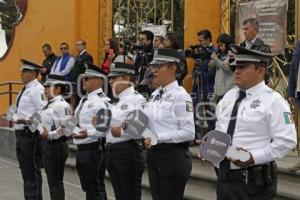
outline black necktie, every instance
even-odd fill
[[[79,115],[82,108],[87,99],[88,99],[87,96],[84,96],[82,99],[82,100],[76,113],[76,115],[75,115],[78,121],[78,125],[79,123]]]
[[[161,99],[164,93],[163,89],[162,91],[161,89],[159,92],[159,99]]]
[[[164,93],[165,92],[161,89],[158,94],[157,94],[153,100],[153,101],[157,101],[161,99]]]
[[[18,108],[20,100],[25,90],[26,90],[26,86],[25,85],[22,89],[22,90],[17,99],[16,104],[17,109]]]
[[[236,100],[234,105],[233,108],[227,131],[227,135],[228,133],[233,139],[233,136],[235,128],[237,115],[240,102],[246,97],[246,92],[241,90],[239,92],[239,96],[237,100]],[[224,159],[220,164],[220,170],[223,172],[228,172],[230,169],[230,161],[228,159]]]
[[[44,110],[46,110],[48,107],[52,102],[53,101],[49,101],[43,109]]]

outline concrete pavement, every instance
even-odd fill
[[[23,193],[23,182],[20,171],[18,167],[18,163],[16,161],[5,158],[0,156],[0,200],[24,200]],[[79,180],[74,171],[70,169],[65,169],[65,177],[64,179],[66,196],[66,200],[81,200],[85,199],[85,195],[82,191],[80,185]],[[47,184],[47,179],[45,174],[43,171],[43,194],[44,200],[50,200],[49,192]],[[113,200],[115,198],[109,194],[113,194],[110,184],[106,184],[106,188],[109,196],[108,197],[109,200]]]

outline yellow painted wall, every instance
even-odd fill
[[[20,59],[24,58],[40,64],[44,58],[41,49],[42,44],[46,43],[50,43],[57,54],[59,53],[58,45],[65,40],[71,46],[71,53],[75,54],[74,47],[75,41],[80,38],[86,40],[88,50],[94,58],[96,64],[100,64],[102,49],[105,40],[111,36],[111,23],[112,13],[108,12],[111,10],[111,0],[28,0],[28,4],[27,11],[21,23],[16,26],[14,39],[12,47],[7,55],[4,59],[0,59],[0,82],[11,81],[15,81],[19,80],[19,75]],[[201,29],[208,28],[213,32],[214,41],[220,32],[220,0],[185,0],[185,34],[184,45],[186,47],[197,42],[196,33]],[[6,111],[8,103],[8,96],[0,96],[0,114]],[[191,76],[188,76],[185,82],[186,88],[191,89]],[[8,88],[0,86],[0,93]],[[192,64],[189,60],[189,72],[192,68]],[[15,94],[12,99],[15,101]],[[17,86],[15,90],[19,89]]]
[[[0,82],[11,81],[16,81],[20,80],[19,72],[20,64],[20,59],[24,58],[40,64],[44,58],[40,47],[45,43],[50,43],[52,46],[55,53],[59,54],[59,44],[64,41],[70,45],[71,53],[76,54],[74,49],[76,39],[80,38],[85,39],[88,45],[88,49],[94,58],[97,64],[99,63],[99,33],[99,0],[28,0],[27,11],[21,23],[16,26],[15,35],[12,46],[5,59],[0,59]],[[8,103],[8,96],[0,96],[0,114],[6,111]],[[0,86],[0,93],[8,89],[9,88]],[[19,90],[20,87],[14,87],[15,90]],[[15,94],[13,97],[13,101],[15,101]]]
[[[184,32],[184,47],[186,48],[191,45],[198,43],[197,38],[197,32],[203,29],[208,29],[212,32],[213,42],[215,42],[217,37],[220,33],[221,27],[221,17],[220,13],[221,9],[221,0],[185,0],[185,20],[184,18],[185,23]],[[193,65],[193,60],[188,58],[188,63],[189,71],[188,75],[185,80],[184,83],[185,88],[189,91],[191,91],[192,80],[191,73]]]

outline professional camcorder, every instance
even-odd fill
[[[206,60],[211,58],[211,55],[213,51],[213,47],[209,46],[208,47],[204,47],[200,45],[191,45],[190,48],[185,50],[185,56],[190,58],[197,59]]]

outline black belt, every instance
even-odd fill
[[[23,130],[15,130],[15,133],[17,137],[22,137],[33,138],[37,136],[37,135],[36,133],[32,133],[29,129],[29,128],[25,126]]]
[[[188,148],[189,146],[189,142],[183,142],[181,143],[160,143],[151,147],[151,150],[161,150],[173,148]]]
[[[117,149],[115,150],[120,149],[128,147],[136,147],[138,145],[142,146],[144,141],[144,139],[140,139],[136,140],[130,140],[122,142],[114,143],[106,143],[105,148],[105,149],[110,150],[115,149]]]
[[[47,143],[51,144],[55,144],[61,142],[66,142],[67,141],[67,137],[65,136],[60,137],[59,139],[47,140]]]
[[[78,144],[77,146],[78,150],[94,150],[99,148],[99,142],[91,142],[93,143],[83,144]]]
[[[266,181],[270,180],[271,181],[277,166],[275,162],[270,162],[272,163],[261,165],[257,165],[246,168],[237,169],[235,170],[231,170],[227,172],[223,172],[216,168],[215,169],[218,179],[218,180],[226,182],[227,181],[242,181],[246,183],[250,180],[251,180],[255,179],[256,183],[258,181]]]

